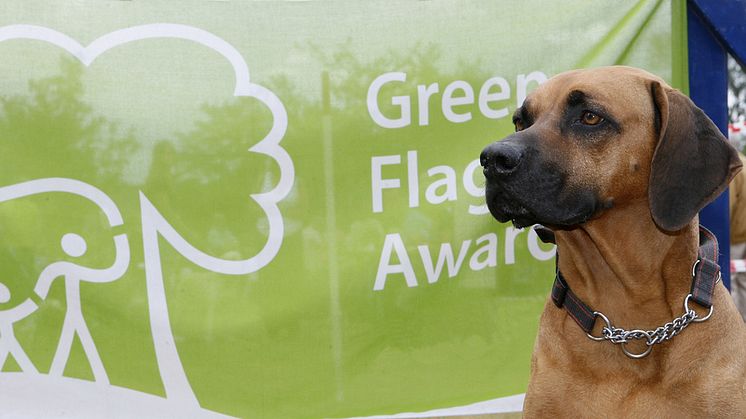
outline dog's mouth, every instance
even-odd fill
[[[539,223],[537,216],[515,199],[506,198],[504,195],[499,197],[492,197],[488,194],[487,202],[489,211],[496,220],[500,222],[511,222],[517,228],[523,228],[534,224]]]
[[[486,200],[488,208],[493,217],[500,222],[512,222],[516,228],[522,228],[537,224],[542,224],[548,227],[559,228],[567,228],[579,225],[593,218],[603,206],[599,205],[595,193],[585,190],[566,190],[561,187],[563,182],[559,180],[553,182],[538,180],[524,183],[525,187],[512,183],[500,182],[488,179],[486,190]]]
[[[579,210],[575,213],[568,214],[564,214],[560,217],[550,215],[534,214],[529,208],[518,206],[511,208],[505,208],[495,209],[489,206],[492,216],[500,222],[511,222],[515,228],[522,228],[537,224],[541,224],[551,228],[568,228],[576,226],[585,222],[592,218],[595,212],[590,210]]]

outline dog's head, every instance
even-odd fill
[[[690,222],[700,209],[720,194],[741,166],[738,156],[709,118],[684,95],[668,86],[663,80],[642,70],[626,67],[607,67],[567,72],[557,75],[535,90],[514,113],[515,133],[486,147],[480,156],[486,179],[486,201],[491,214],[501,222],[511,221],[520,227],[538,223],[556,227],[572,227],[600,215],[604,210],[647,200],[652,218],[659,227],[668,231],[677,231]]]

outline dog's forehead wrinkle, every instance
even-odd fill
[[[582,90],[578,89],[574,89],[568,94],[566,102],[568,106],[576,106],[584,103],[588,100],[593,98],[588,95]]]
[[[524,105],[516,109],[516,110],[513,114],[512,119],[513,123],[515,123],[519,121],[524,121],[526,120],[526,116],[525,103]]]
[[[579,105],[584,102],[597,104],[606,108],[610,111],[626,111],[631,107],[643,107],[648,108],[644,102],[649,102],[648,86],[652,80],[656,80],[654,76],[644,77],[636,72],[631,72],[621,69],[612,72],[598,71],[592,69],[560,75],[548,81],[534,92],[542,98],[541,102],[561,102],[567,106]]]
[[[523,106],[519,106],[514,112],[512,116],[512,120],[515,122],[518,119],[522,117]]]
[[[516,110],[513,117],[513,120],[520,119],[525,123],[523,124],[531,125],[535,118],[535,113],[533,109],[530,101],[527,99],[523,102],[522,106],[517,109]]]

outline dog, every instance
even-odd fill
[[[717,250],[710,233],[699,228],[697,212],[721,193],[742,166],[736,153],[709,118],[686,97],[658,77],[640,69],[618,66],[565,72],[553,77],[533,91],[513,116],[515,133],[484,148],[480,158],[486,180],[486,201],[491,214],[500,222],[512,221],[517,228],[541,223],[540,237],[557,242],[557,279],[542,314],[531,363],[531,373],[524,404],[525,418],[604,417],[659,417],[682,418],[746,417],[746,328],[726,288],[717,282]]]

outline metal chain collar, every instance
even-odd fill
[[[648,330],[636,329],[628,331],[622,328],[614,327],[608,317],[599,311],[594,311],[593,314],[596,318],[600,317],[606,324],[602,327],[602,336],[594,336],[587,332],[587,336],[594,341],[602,341],[607,340],[614,344],[619,344],[624,354],[631,358],[638,359],[643,358],[649,354],[653,349],[653,345],[662,343],[671,339],[682,331],[692,323],[704,322],[710,318],[713,312],[713,307],[711,306],[707,315],[701,318],[694,310],[689,308],[689,302],[693,294],[688,294],[684,300],[684,314],[681,316],[653,330]],[[630,352],[626,346],[631,340],[645,340],[646,347],[644,351],[637,353]],[[697,265],[698,261],[693,265],[693,275]],[[722,279],[719,273],[716,284]]]

